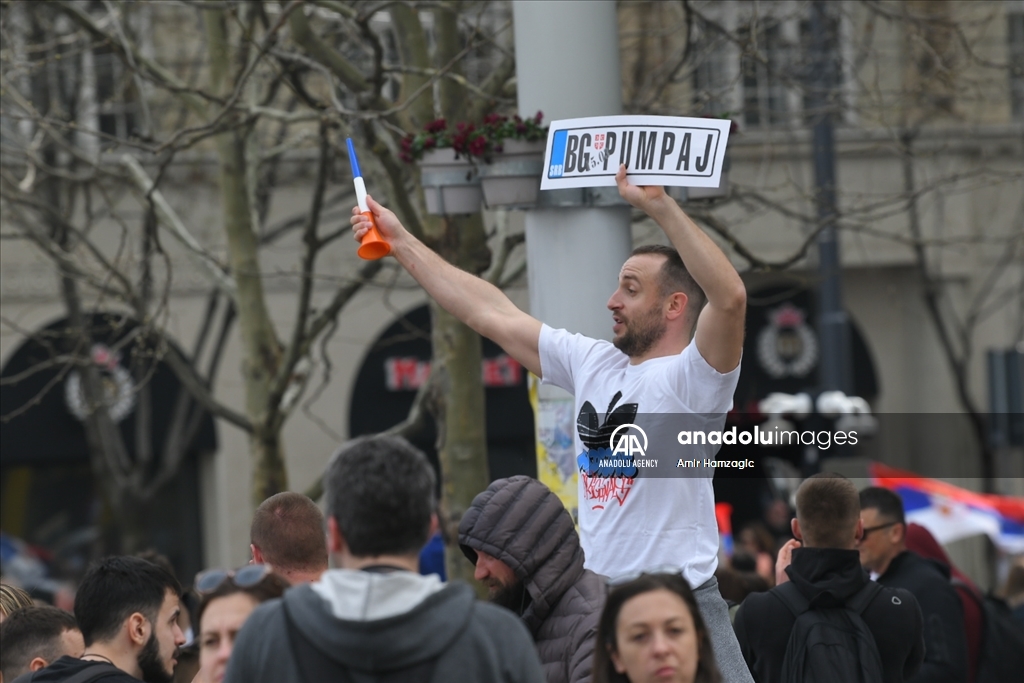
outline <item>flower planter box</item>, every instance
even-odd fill
[[[455,158],[454,150],[449,148],[431,150],[425,153],[418,163],[421,170],[421,184],[424,192],[427,211],[433,215],[469,214],[478,212],[482,205],[482,192],[476,166],[465,157]]]
[[[480,165],[479,172],[484,199],[487,207],[527,208],[535,206],[538,200],[541,177],[543,170],[546,141],[530,141],[507,139],[502,142],[503,151],[495,154],[490,163]]]

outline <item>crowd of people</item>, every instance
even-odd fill
[[[476,498],[459,525],[458,543],[490,597],[481,603],[468,585],[421,572],[420,553],[438,526],[435,473],[422,453],[399,437],[370,437],[349,442],[334,455],[325,477],[327,518],[311,500],[298,493],[279,493],[258,508],[251,527],[251,563],[235,570],[203,570],[184,591],[165,558],[155,555],[108,557],[91,567],[77,588],[73,614],[50,605],[36,605],[23,590],[0,586],[0,683],[132,683],[318,683],[324,681],[496,681],[550,683],[680,681],[704,683],[725,681],[694,589],[677,568],[657,568],[610,578],[587,569],[575,524],[557,497],[539,481],[522,475],[495,481]],[[845,477],[825,473],[806,479],[796,493],[792,535],[774,561],[776,586],[749,591],[733,615],[734,638],[754,681],[995,682],[1018,679],[1020,652],[994,652],[982,638],[1013,624],[1013,616],[998,626],[976,586],[953,566],[926,529],[905,521],[899,496],[884,488],[858,489]],[[1019,619],[1024,596],[1013,595]]]
[[[439,530],[436,474],[423,453],[399,437],[377,436],[348,441],[332,457],[324,475],[325,511],[298,493],[279,493],[258,507],[251,527],[251,564],[236,570],[205,570],[185,592],[161,557],[109,557],[89,568],[74,598],[74,615],[14,601],[25,599],[4,587],[0,683],[130,683],[295,683],[348,682],[669,683],[845,683],[996,683],[1021,680],[1024,635],[1008,610],[956,572],[926,531],[907,524],[899,496],[883,488],[858,489],[836,474],[811,476],[797,489],[792,520],[781,500],[767,520],[773,531],[752,528],[739,539],[748,559],[719,567],[719,537],[710,476],[670,479],[606,476],[580,467],[578,527],[554,493],[528,476],[499,479],[479,493],[459,520],[457,542],[491,599],[481,602],[470,585],[421,570],[420,553]],[[578,410],[576,452],[602,447],[617,426],[639,414],[701,414],[710,428],[722,428],[738,381],[746,306],[744,283],[723,253],[660,188],[631,185],[622,166],[617,176],[620,194],[660,225],[672,246],[641,247],[624,263],[610,301],[614,340],[600,341],[551,328],[516,308],[498,288],[447,263],[407,231],[393,213],[367,196],[377,228],[399,262],[443,308],[505,350],[542,380],[571,392]],[[356,240],[370,231],[370,220],[356,208],[351,219]],[[694,447],[694,457],[714,457],[716,446]],[[775,548],[787,525],[792,538]]]

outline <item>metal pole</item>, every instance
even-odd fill
[[[835,154],[833,121],[836,109],[836,72],[839,66],[830,60],[828,25],[825,2],[821,0],[812,2],[811,24],[812,42],[810,96],[813,117],[813,150],[815,174],[817,215],[820,222],[824,227],[818,236],[820,286],[819,291],[819,330],[821,342],[820,384],[822,390],[839,390],[849,394],[853,393],[847,316],[842,304],[840,248],[836,225],[837,216]]]

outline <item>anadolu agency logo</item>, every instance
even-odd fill
[[[623,424],[615,428],[609,439],[609,445],[613,458],[619,456],[632,458],[637,455],[645,458],[648,445],[648,439],[644,430],[635,424]],[[642,445],[636,434],[625,432],[629,429],[637,432],[642,439]]]
[[[644,467],[657,467],[656,461],[646,459],[649,442],[646,432],[636,424],[627,423],[616,426],[611,432],[608,438],[607,447],[592,448],[579,455],[578,463],[585,474],[598,477],[619,477],[632,478],[637,476],[638,469]]]

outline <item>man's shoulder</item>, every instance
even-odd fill
[[[121,670],[116,669],[106,662],[83,660],[67,656],[63,656],[47,667],[37,672],[31,679],[32,683],[62,683],[89,670],[94,670],[97,677],[98,683],[140,683],[138,679]]]

